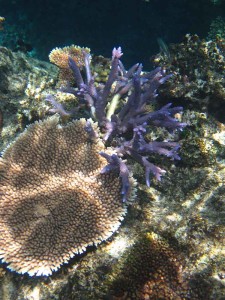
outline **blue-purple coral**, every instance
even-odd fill
[[[103,139],[106,144],[113,143],[116,152],[111,156],[104,153],[99,153],[109,162],[101,172],[109,172],[114,170],[118,170],[122,181],[122,193],[124,202],[129,189],[128,169],[122,158],[129,156],[139,163],[145,168],[146,184],[150,186],[150,172],[159,180],[166,171],[155,165],[148,160],[149,155],[155,153],[166,156],[174,160],[179,160],[180,158],[178,154],[179,146],[178,142],[158,141],[146,142],[144,135],[149,124],[165,128],[172,133],[175,130],[184,128],[187,124],[179,122],[174,115],[183,111],[183,107],[172,107],[171,102],[158,110],[150,112],[146,111],[146,105],[153,103],[157,95],[157,88],[172,76],[159,67],[150,72],[142,72],[142,64],[135,64],[127,72],[120,59],[123,54],[120,47],[113,49],[112,56],[111,69],[107,80],[105,84],[97,84],[90,68],[90,54],[83,52],[85,64],[85,71],[86,75],[84,79],[79,68],[73,59],[69,57],[69,65],[73,73],[77,88],[65,87],[60,90],[74,94],[80,99],[81,103],[85,102],[89,108],[91,117],[97,121],[101,130],[104,135]],[[54,111],[58,112],[65,116],[65,110],[55,102],[54,98],[50,97],[48,99],[54,107]],[[92,139],[94,135],[92,128],[86,128],[90,133]]]

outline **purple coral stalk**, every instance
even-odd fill
[[[101,171],[102,174],[112,171],[117,170],[115,171],[119,171],[119,176],[121,177],[122,181],[122,192],[121,190],[122,197],[122,201],[125,202],[127,198],[127,196],[129,192],[130,187],[129,178],[129,171],[126,165],[122,160],[123,159],[119,158],[116,154],[111,155],[111,156],[103,152],[100,152],[99,154],[106,159],[108,163]]]
[[[46,95],[48,96],[44,99],[48,102],[52,104],[51,105],[54,107],[48,111],[52,113],[54,113],[52,114],[57,113],[62,116],[70,116],[71,114],[71,112],[65,110],[62,104],[58,103],[55,98],[51,95]]]

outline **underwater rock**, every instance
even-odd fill
[[[160,53],[153,58],[153,63],[156,65],[165,66],[168,70],[174,74],[171,80],[164,86],[160,87],[160,91],[163,98],[170,99],[174,99],[186,107],[208,113],[216,117],[220,122],[225,120],[223,112],[225,105],[225,80],[224,76],[225,62],[225,40],[217,36],[214,40],[207,41],[199,38],[197,35],[193,35],[187,34],[184,41],[178,44],[171,44],[169,47],[169,56],[164,53]]]
[[[4,122],[1,134],[0,149],[1,151],[15,137],[16,133],[21,131],[28,124],[36,120],[43,118],[48,110],[48,107],[43,100],[47,93],[54,93],[53,87],[55,87],[57,75],[57,69],[49,63],[34,59],[23,53],[19,52],[15,53],[4,47],[0,47],[0,96],[1,100],[0,104],[0,108],[2,112]]]

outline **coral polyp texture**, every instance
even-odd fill
[[[76,63],[80,68],[84,67],[85,64],[84,59],[83,52],[90,53],[90,49],[88,48],[84,48],[74,45],[70,45],[72,46],[68,46],[61,48],[55,48],[50,52],[49,57],[50,62],[51,62],[57,66],[58,66],[60,71],[59,75],[59,79],[62,80],[67,80],[72,81],[73,77],[72,72],[69,67],[68,63],[68,59],[69,57],[76,62]]]
[[[121,260],[122,263],[118,271],[115,272],[116,276],[111,288],[113,297],[114,300],[130,300],[163,299],[167,300],[172,299],[182,300],[189,299],[197,299],[195,298],[189,298],[189,291],[188,280],[184,270],[184,262],[179,254],[162,239],[154,233],[149,233],[144,236],[129,250],[127,252]]]
[[[0,162],[0,257],[7,263],[9,268],[20,273],[29,273],[29,275],[48,275],[59,268],[61,264],[66,262],[77,253],[82,253],[88,245],[97,244],[111,236],[113,232],[117,230],[126,211],[126,206],[121,200],[121,182],[117,172],[100,173],[106,164],[106,160],[99,154],[100,150],[109,155],[113,153],[110,149],[106,149],[100,138],[97,137],[97,125],[92,123],[92,127],[95,131],[95,136],[91,135],[87,129],[91,122],[84,119],[72,122],[64,126],[60,126],[58,117],[52,117],[43,122],[37,122],[30,126],[6,149]]]

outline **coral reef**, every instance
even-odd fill
[[[202,112],[206,112],[216,117],[218,120],[223,121],[224,119],[222,112],[225,105],[225,80],[223,75],[225,67],[225,40],[217,36],[215,41],[208,41],[202,40],[196,35],[187,35],[182,43],[170,45],[169,50],[170,56],[164,54],[166,53],[160,53],[153,58],[154,65],[164,66],[174,74],[171,80],[164,87],[162,86],[160,90],[162,96],[166,99],[173,99],[180,102],[186,107],[197,109]]]
[[[224,244],[224,238],[225,224],[224,219],[225,209],[224,205],[225,161],[225,126],[208,114],[204,105],[198,105],[198,102],[187,101],[181,97],[181,102],[176,95],[172,97],[177,105],[181,104],[186,106],[182,115],[182,121],[189,125],[181,132],[169,132],[165,129],[150,123],[146,128],[146,132],[142,134],[147,142],[155,141],[174,141],[180,144],[181,148],[180,154],[181,160],[168,160],[151,153],[151,162],[157,165],[162,165],[167,172],[161,181],[152,180],[150,187],[146,187],[144,180],[144,171],[138,163],[128,157],[128,163],[138,181],[138,196],[133,204],[129,207],[129,211],[116,234],[105,242],[100,244],[94,252],[92,247],[81,255],[75,256],[68,265],[64,265],[50,277],[32,277],[9,271],[3,263],[0,267],[0,299],[25,299],[29,300],[38,299],[46,300],[53,299],[67,300],[86,299],[94,300],[99,299],[112,299],[112,294],[117,295],[112,289],[116,276],[120,275],[129,281],[129,277],[125,271],[126,266],[125,262],[130,253],[138,259],[142,257],[144,267],[146,260],[139,247],[135,246],[140,242],[140,237],[147,232],[155,232],[156,235],[144,239],[148,245],[154,245],[158,246],[156,253],[164,249],[169,249],[170,253],[178,253],[175,266],[182,265],[180,272],[173,272],[174,289],[180,297],[182,291],[176,288],[177,279],[181,278],[181,283],[184,288],[188,279],[188,290],[191,299],[206,300],[223,299],[225,293],[224,280],[225,275]],[[52,108],[69,112],[73,107],[72,101],[68,110],[69,97],[78,98],[77,105],[80,115],[91,116],[87,103],[82,103],[83,96],[78,97],[72,94],[60,92],[50,92],[60,105]],[[160,91],[157,100],[147,104],[145,113],[157,111],[162,106],[168,102],[167,88],[171,94],[170,87],[176,77],[176,72],[167,82],[159,87]],[[14,99],[15,109],[9,109],[7,116],[12,116],[19,110],[21,93],[14,93],[14,98],[8,99],[9,103]],[[129,96],[125,95],[119,99],[118,107],[115,111],[117,115]],[[119,139],[124,138],[129,141],[133,134],[132,129],[119,135]],[[96,124],[85,128],[91,142],[94,136],[91,128],[95,129]],[[115,135],[105,143],[116,147],[119,142]],[[16,58],[13,65],[9,59],[8,64],[12,70],[9,74],[11,79],[17,64]],[[48,67],[49,77],[57,78],[55,69]],[[49,108],[49,103],[33,101],[39,106],[46,107],[46,112]],[[115,89],[114,83],[110,89],[109,100],[113,97]],[[104,65],[104,60],[97,65],[101,72],[101,65],[106,66],[109,75],[108,62]],[[192,63],[198,52],[194,51],[193,56],[187,63]],[[99,81],[106,85],[108,75]],[[98,159],[104,160],[104,168],[107,164],[105,158],[98,155]],[[101,91],[97,79],[94,86]],[[35,65],[40,67],[43,63],[33,61]],[[141,72],[142,89],[145,78]],[[3,113],[8,109],[6,105],[1,108]],[[181,115],[176,113],[176,117],[181,122]],[[106,132],[98,132],[100,137],[104,136]],[[221,107],[218,112],[222,115],[222,98]],[[27,68],[32,70],[32,65],[27,64]],[[120,207],[127,204],[119,201]],[[205,94],[199,95],[199,102]],[[21,54],[13,54],[17,59]],[[78,87],[74,86],[75,92],[78,92]],[[210,99],[212,90],[208,90]],[[163,288],[162,293],[169,291]],[[121,193],[117,191],[120,199]],[[29,57],[23,56],[29,61]],[[165,286],[169,283],[167,279]]]
[[[29,273],[29,275],[48,275],[59,268],[62,263],[66,262],[77,253],[82,253],[88,245],[97,244],[111,236],[113,232],[117,230],[126,211],[126,206],[122,204],[120,192],[121,184],[117,173],[113,172],[103,174],[99,173],[105,165],[105,159],[99,155],[100,150],[111,155],[110,147],[106,150],[101,140],[96,136],[90,136],[86,129],[88,122],[83,119],[70,123],[66,126],[60,128],[57,118],[53,117],[43,122],[36,123],[28,127],[18,138],[14,143],[7,148],[0,162],[1,184],[0,192],[1,196],[0,205],[0,257],[9,264],[9,268],[20,273]],[[96,131],[96,124],[91,124]],[[133,197],[131,190],[129,198]],[[133,181],[130,177],[129,182]]]
[[[104,85],[94,86],[94,78],[90,70],[90,56],[88,52],[79,48],[79,55],[82,55],[86,70],[87,82],[83,82],[79,63],[67,53],[68,63],[78,85],[78,90],[68,86],[63,88],[63,92],[68,92],[85,101],[90,110],[92,117],[98,119],[98,125],[104,133],[102,140],[98,140],[99,130],[90,120],[85,123],[81,121],[59,128],[54,120],[30,126],[4,153],[1,163],[1,199],[2,243],[0,255],[9,264],[10,268],[19,272],[40,275],[49,275],[63,263],[68,261],[75,253],[82,252],[89,245],[108,238],[118,227],[125,211],[120,199],[121,193],[123,202],[128,202],[133,189],[131,179],[130,171],[121,157],[129,155],[145,167],[147,185],[150,185],[150,172],[159,180],[165,171],[147,160],[144,155],[155,153],[166,156],[172,159],[180,159],[177,153],[179,146],[177,142],[167,141],[157,141],[147,142],[144,137],[149,122],[155,126],[167,128],[171,132],[177,129],[181,129],[187,124],[178,122],[173,116],[182,111],[181,107],[172,108],[170,103],[160,109],[152,112],[146,111],[146,105],[154,101],[156,94],[156,89],[170,77],[159,68],[141,76],[142,66],[137,64],[126,72],[120,60],[122,55],[121,48],[113,49],[113,54],[110,73]],[[62,218],[74,211],[78,214],[73,216],[74,221],[69,220],[71,235],[67,234],[67,222],[61,220],[60,213],[58,218],[53,217],[67,201],[68,203],[66,212]],[[47,99],[53,106],[52,112],[65,116],[72,114],[64,109],[62,105],[50,94]],[[104,148],[103,143],[114,141],[114,152]],[[57,49],[51,53],[56,63],[56,56],[61,62],[61,51]],[[112,185],[107,180],[112,181],[111,175],[120,174],[122,188],[118,177]],[[96,231],[92,228],[90,237],[86,236],[89,224],[96,226]],[[132,132],[134,136],[129,140],[121,137]],[[90,208],[82,207],[82,201],[89,202]],[[55,232],[55,226],[53,220],[58,224],[60,230]],[[107,216],[101,215],[99,210],[102,207]],[[123,103],[122,109],[116,114],[117,107]],[[109,210],[105,206],[108,202],[113,206]],[[84,212],[89,216],[88,220],[82,218]],[[28,221],[21,225],[22,218]],[[47,232],[45,226],[49,226],[51,230]],[[57,203],[56,191],[60,196]],[[80,183],[84,186],[84,190],[79,187]],[[98,142],[102,144],[102,149],[98,146]],[[23,239],[17,241],[17,235]],[[115,203],[115,214],[112,212]],[[107,161],[106,165],[99,163]],[[50,249],[54,244],[54,251]],[[107,211],[112,213],[110,217]],[[62,235],[65,230],[66,236]]]
[[[111,288],[112,290],[113,299],[118,300],[131,299],[129,300],[162,299],[166,300],[175,299],[179,300],[190,299],[190,294],[188,282],[189,280],[184,271],[184,267],[185,263],[181,255],[160,237],[153,233],[148,233],[139,239],[123,256],[121,260],[120,270],[114,271],[116,275]],[[192,297],[191,299],[197,299]]]
[[[167,171],[155,165],[146,158],[150,155],[155,154],[162,155],[173,160],[180,160],[178,153],[179,145],[176,141],[146,141],[145,134],[148,129],[148,125],[165,128],[170,132],[185,128],[186,124],[178,121],[175,116],[182,112],[182,107],[172,107],[172,103],[169,103],[157,110],[153,111],[147,111],[147,105],[153,104],[157,95],[157,88],[171,77],[171,75],[167,75],[163,69],[158,68],[149,73],[145,72],[142,73],[142,64],[136,64],[126,71],[120,59],[123,54],[120,47],[118,49],[114,48],[112,52],[112,56],[111,69],[107,81],[103,84],[97,84],[90,68],[90,54],[84,51],[82,53],[85,64],[86,78],[83,78],[78,64],[69,55],[68,62],[74,76],[77,88],[71,87],[68,82],[66,87],[62,87],[61,91],[74,95],[80,99],[80,103],[85,103],[90,112],[90,116],[97,121],[100,128],[104,135],[103,140],[107,143],[111,143],[115,149],[116,153],[112,156],[101,154],[109,162],[102,172],[109,172],[115,169],[119,169],[123,185],[122,192],[124,196],[124,202],[126,199],[126,195],[129,190],[128,178],[129,170],[121,160],[123,156],[129,156],[142,165],[145,169],[146,184],[150,186],[150,174],[153,174],[156,179],[160,180],[162,175]],[[53,107],[52,111],[60,114],[64,117],[65,111],[61,105],[59,105],[54,97],[50,96],[46,100],[51,103]],[[130,139],[125,138],[130,135]]]

